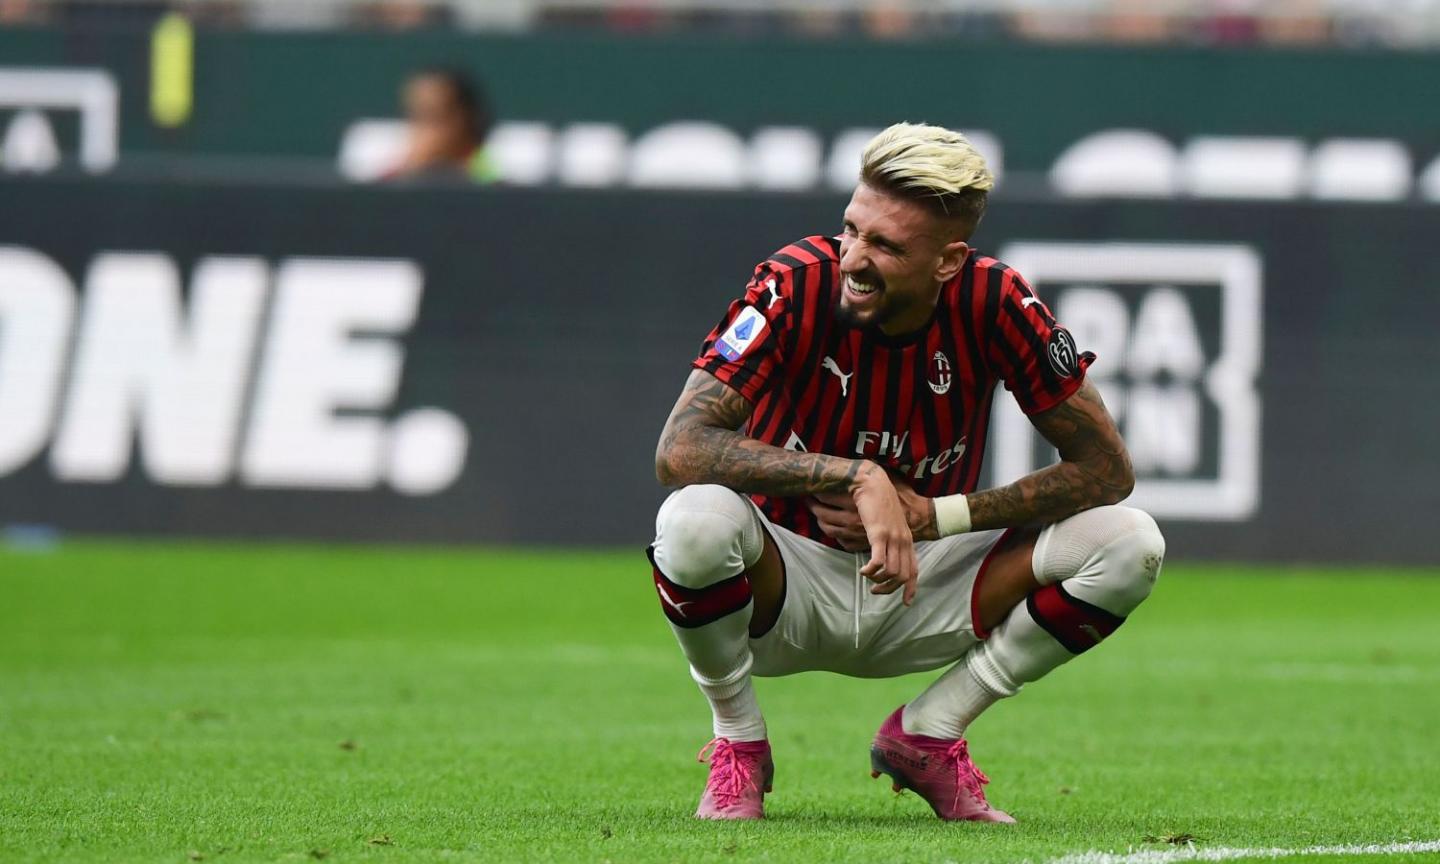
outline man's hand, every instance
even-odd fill
[[[847,551],[859,552],[869,548],[868,538],[852,497],[848,494],[838,493],[819,493],[807,500],[807,506],[816,517],[825,533],[836,540]],[[920,494],[902,477],[891,474],[890,479],[896,491],[914,541],[939,539],[933,499]]]
[[[819,521],[823,530],[849,551],[859,552],[869,548],[870,560],[860,568],[860,574],[876,583],[871,593],[888,594],[904,587],[903,602],[910,606],[915,595],[919,564],[914,551],[912,531],[900,493],[884,470],[877,465],[867,462],[860,471],[848,495],[839,493],[821,493],[807,502]]]
[[[936,540],[940,537],[936,520],[934,500],[916,492],[905,478],[892,475],[891,479],[895,486],[905,513],[914,540]]]

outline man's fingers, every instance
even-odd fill
[[[837,509],[849,512],[856,512],[856,507],[853,499],[848,493],[838,492],[821,492],[814,495],[813,499],[823,505],[833,509]]]
[[[899,578],[890,578],[876,583],[871,589],[871,593],[877,595],[888,595],[903,587],[902,601],[907,607],[912,604],[917,592],[917,579],[903,580]]]
[[[912,603],[918,587],[919,569],[918,557],[912,542],[905,550],[906,568],[908,575],[905,584],[903,602],[907,607]]]
[[[903,580],[910,578],[911,574],[906,571],[907,556],[899,543],[892,543],[887,546],[885,557],[885,570],[891,577]]]
[[[847,496],[840,499],[828,495],[824,496],[812,496],[806,499],[806,507],[817,515],[824,513],[834,518],[854,519],[858,521],[858,511]]]
[[[824,518],[817,516],[818,523],[825,534],[839,542],[843,549],[854,552],[863,551],[869,547],[868,539],[864,532],[851,525],[836,523]]]
[[[884,554],[883,545],[879,544],[872,544],[871,557],[869,561],[859,569],[860,574],[867,578],[874,579],[881,574],[884,568]]]
[[[827,533],[833,533],[830,529],[852,533],[864,533],[864,526],[857,516],[853,514],[821,506],[813,505],[809,508],[822,527],[827,528]]]

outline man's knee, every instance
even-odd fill
[[[1164,537],[1154,519],[1146,512],[1130,507],[1116,507],[1124,512],[1130,529],[1112,541],[1101,553],[1107,564],[1106,570],[1114,582],[1112,590],[1118,601],[1133,609],[1148,597],[1158,577],[1166,549]]]
[[[1125,616],[1148,597],[1158,576],[1165,553],[1165,541],[1153,518],[1142,510],[1115,505],[1088,510],[1046,529],[1037,542],[1034,558],[1034,571],[1038,581],[1046,584],[1082,576],[1087,599],[1118,615]]]
[[[693,485],[677,490],[665,501],[657,515],[653,554],[655,564],[668,579],[679,585],[697,589],[738,575],[758,560],[763,549],[763,532],[751,505],[730,488],[716,485]]]

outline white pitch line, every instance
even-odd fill
[[[1367,855],[1388,855],[1412,853],[1440,853],[1440,840],[1384,844],[1315,846],[1298,848],[1240,848],[1224,847],[1204,848],[1192,847],[1170,850],[1153,850],[1119,853],[1093,851],[1069,855],[1050,860],[1049,864],[1171,864],[1175,862],[1204,861],[1226,861],[1240,859],[1275,859],[1303,856]]]

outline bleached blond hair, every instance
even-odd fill
[[[962,219],[972,231],[983,214],[988,193],[994,186],[994,179],[983,157],[963,134],[941,127],[921,124],[897,123],[883,130],[867,144],[861,159],[861,181],[894,196],[921,203],[941,217]]]

